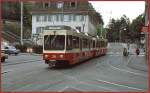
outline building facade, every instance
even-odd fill
[[[70,0],[72,1],[67,0],[69,1],[58,1],[40,2],[36,3],[34,8],[32,11],[32,34],[35,38],[33,39],[37,42],[35,43],[42,45],[42,35],[44,27],[48,26],[52,26],[61,25],[69,26],[80,31],[81,32],[87,33],[92,36],[96,36],[97,35],[96,26],[102,23],[100,15],[92,8],[91,4],[87,1],[82,1],[76,0],[74,1]]]

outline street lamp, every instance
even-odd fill
[[[122,39],[121,35],[122,33],[122,27],[119,32],[119,40],[121,43]],[[126,28],[123,28],[123,31],[126,31]]]

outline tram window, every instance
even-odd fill
[[[93,48],[95,48],[95,40],[93,40]]]
[[[103,42],[102,41],[98,41],[100,42],[100,46],[99,47],[101,48],[103,44]]]
[[[93,48],[93,44],[92,46],[93,42],[92,39],[91,41],[90,39],[90,48]]]
[[[97,40],[96,45],[96,47],[97,49],[99,44]]]
[[[87,48],[88,46],[88,40],[87,39],[83,39],[83,48]]]
[[[82,39],[80,37],[80,50],[82,50]]]
[[[72,47],[75,48],[79,48],[79,37],[77,37],[73,36],[72,39]]]
[[[102,47],[106,46],[105,45],[105,42],[103,40],[102,42]]]
[[[91,48],[90,45],[91,41],[89,39],[88,42],[88,48],[90,49]]]
[[[67,44],[66,49],[68,50],[72,50],[72,37],[73,36],[69,35],[67,37]]]
[[[101,43],[100,47],[103,47],[104,46],[104,42],[102,41],[100,41],[100,45]]]
[[[64,50],[65,42],[65,36],[63,35],[48,35],[44,36],[44,49],[47,50]]]
[[[96,43],[96,47],[99,48],[100,48],[100,41],[97,41]]]

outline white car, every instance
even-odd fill
[[[17,49],[13,46],[4,46],[4,48],[2,49],[5,53],[11,55],[9,54],[13,54],[18,55],[20,52],[21,51]]]

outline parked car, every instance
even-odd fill
[[[20,52],[21,51],[17,49],[13,46],[5,46],[4,49],[1,49],[6,52],[4,53],[11,55],[9,54],[13,54],[18,55]]]
[[[5,59],[8,59],[8,54],[5,54],[4,51],[1,51],[1,62],[5,62]]]

